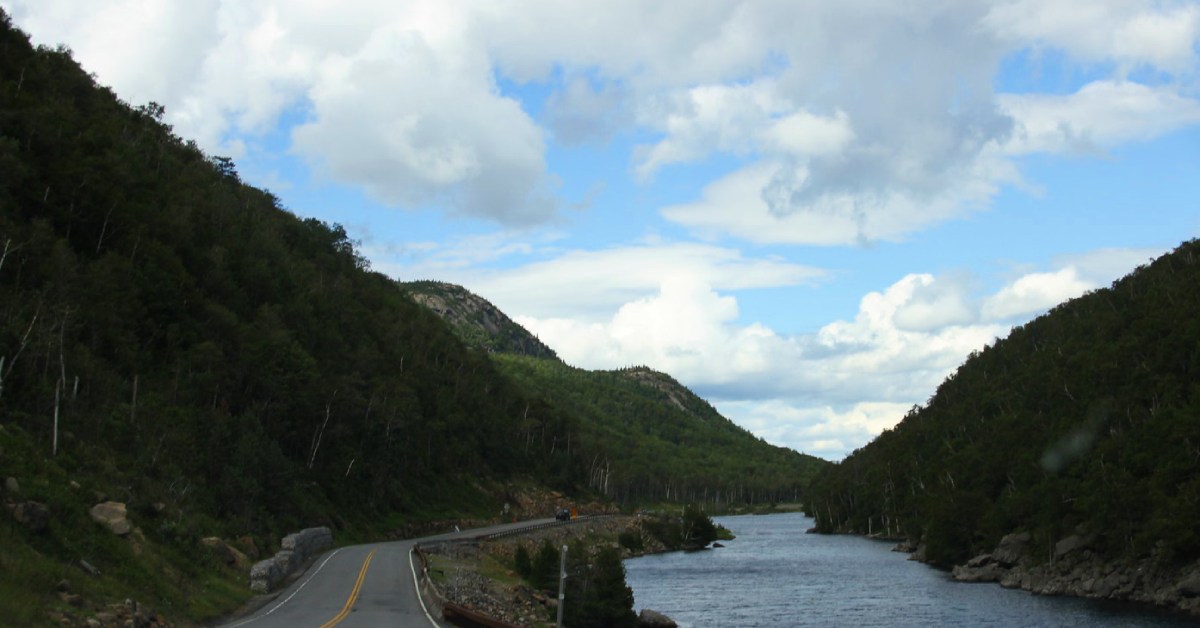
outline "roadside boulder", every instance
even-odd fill
[[[200,545],[206,548],[217,558],[226,565],[233,566],[241,566],[247,564],[248,560],[244,554],[218,537],[206,537],[199,540]]]
[[[109,529],[113,533],[119,536],[126,536],[132,531],[132,527],[126,517],[126,504],[119,502],[106,501],[92,507],[89,513],[92,519]]]

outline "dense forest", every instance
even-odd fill
[[[764,442],[719,414],[713,407],[667,375],[641,366],[613,371],[590,371],[572,367],[558,361],[504,354],[493,356],[501,371],[525,387],[579,417],[579,446],[587,452],[588,487],[623,503],[669,501],[727,507],[732,504],[755,504],[802,501],[807,482],[829,462]]]
[[[1086,534],[1095,552],[1114,557],[1158,556],[1176,563],[1200,559],[1200,465],[1200,262],[1200,241],[1192,240],[1107,287],[1066,302],[969,357],[923,407],[915,407],[897,426],[820,475],[813,485],[809,511],[821,531],[875,532],[926,540],[928,559],[949,565],[995,547],[1003,534],[1026,531],[1049,558],[1054,542],[1074,533]]]
[[[128,106],[79,67],[67,49],[34,48],[0,11],[0,478],[15,478],[3,497],[10,508],[27,501],[48,507],[49,525],[33,531],[11,521],[0,552],[0,614],[11,618],[16,603],[45,565],[69,565],[84,557],[105,573],[131,561],[130,549],[107,541],[85,513],[101,497],[125,503],[146,539],[139,551],[159,554],[174,568],[202,569],[196,542],[202,536],[258,535],[263,540],[322,522],[364,534],[413,519],[493,510],[486,483],[521,476],[569,492],[585,474],[585,463],[563,447],[573,420],[513,385],[482,352],[467,349],[438,317],[406,297],[393,280],[371,271],[341,227],[295,217],[270,193],[242,183],[231,159],[208,156],[165,125],[162,106]],[[154,588],[158,605],[197,605],[202,595],[147,568],[125,574],[126,585]],[[193,616],[210,610],[175,608]]]
[[[465,342],[489,353],[501,372],[518,382],[529,395],[552,403],[560,411],[578,418],[576,430],[557,446],[574,451],[586,461],[586,487],[622,503],[685,502],[723,509],[735,505],[801,501],[805,485],[827,461],[766,443],[719,414],[715,408],[669,376],[644,367],[607,371],[591,371],[568,366],[540,341],[484,299],[460,286],[441,282],[426,281],[403,283],[404,291],[445,318]]]

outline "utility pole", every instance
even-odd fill
[[[558,596],[558,603],[556,628],[563,628],[563,623],[565,588],[565,581],[567,576],[566,567],[566,562],[568,547],[567,545],[562,545],[560,553],[560,578]]]

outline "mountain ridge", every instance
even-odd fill
[[[588,475],[588,488],[601,491],[623,503],[643,501],[690,501],[722,508],[742,502],[800,502],[804,486],[827,461],[766,443],[720,414],[713,406],[669,375],[643,366],[593,371],[564,364],[548,347],[540,352],[527,349],[545,345],[485,299],[460,286],[439,282],[403,283],[410,296],[447,320],[465,343],[489,354],[500,371],[521,384],[527,394],[548,400],[557,409],[581,418],[576,427],[586,436],[581,445],[594,460],[606,460],[606,472],[596,474],[594,461]]]

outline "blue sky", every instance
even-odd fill
[[[344,225],[376,269],[402,280],[438,279],[464,285],[504,309],[576,366],[599,369],[645,364],[674,375],[735,421],[771,442],[837,460],[925,401],[968,354],[1056,304],[1107,284],[1200,231],[1200,3],[1168,0],[1011,0],[898,3],[880,0],[572,3],[546,0],[313,2],[206,0],[0,0],[0,4],[37,44],[70,46],[79,62],[129,103],[160,102],[177,133],[216,155],[232,155],[244,180],[274,191],[294,213]]]

